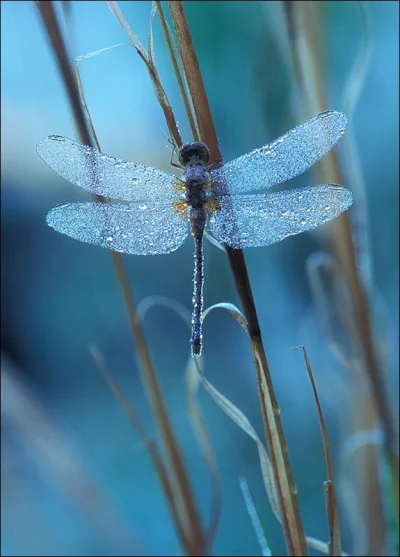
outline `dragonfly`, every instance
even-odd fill
[[[190,233],[194,239],[194,270],[192,308],[191,354],[196,357],[202,353],[202,319],[204,304],[204,268],[203,239],[205,230],[219,241],[235,249],[266,246],[279,242],[288,237],[316,227],[335,218],[352,205],[352,194],[349,189],[335,184],[325,184],[282,191],[267,194],[254,192],[277,185],[303,173],[323,156],[327,154],[345,132],[347,121],[345,114],[337,111],[325,111],[302,123],[271,143],[250,152],[218,168],[210,162],[210,151],[204,142],[185,143],[178,152],[179,166],[184,170],[181,177],[141,164],[121,160],[62,136],[50,135],[37,143],[37,154],[61,177],[91,193],[122,202],[91,202],[65,203],[50,210],[46,218],[47,224],[55,230],[77,240],[126,254],[143,255],[167,254],[179,248]]]

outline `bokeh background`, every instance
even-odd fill
[[[34,151],[37,141],[50,133],[78,138],[58,69],[34,2],[1,2],[2,265],[2,555],[57,555],[176,554],[180,547],[155,473],[140,439],[105,384],[87,347],[93,341],[100,347],[116,379],[155,438],[157,432],[140,382],[134,344],[108,251],[79,243],[53,232],[45,223],[46,212],[57,203],[90,198],[47,168]],[[323,485],[326,475],[317,415],[301,352],[289,348],[300,343],[307,345],[325,413],[337,473],[345,445],[343,421],[353,394],[346,370],[332,352],[305,273],[308,257],[321,250],[321,238],[329,234],[329,226],[267,248],[248,250],[245,254],[284,426],[306,533],[327,540]],[[294,110],[295,82],[283,57],[276,21],[278,2],[189,2],[185,4],[223,155],[227,161],[275,138],[299,123]],[[382,360],[394,416],[398,416],[396,395],[398,362],[398,2],[369,2],[364,4],[370,21],[372,51],[365,83],[351,123],[365,181],[373,274],[372,296],[383,355]],[[104,152],[169,170],[167,129],[145,67],[133,48],[119,48],[83,61],[80,65],[87,101]],[[216,555],[261,554],[239,488],[239,476],[246,476],[274,554],[284,553],[283,537],[265,495],[255,444],[224,415],[204,391],[199,396],[222,480],[222,512],[214,549]],[[187,325],[170,309],[154,306],[143,321],[147,339],[204,518],[210,506],[210,481],[188,419],[185,400],[184,373],[189,353]],[[243,331],[226,311],[217,310],[206,319],[204,333],[204,368],[207,376],[221,392],[243,410],[261,436],[263,431],[249,343]],[[321,25],[324,46],[324,84],[330,109],[340,110],[343,91],[363,33],[358,2],[323,2]],[[155,295],[169,297],[189,309],[192,293],[192,245],[189,239],[181,249],[167,256],[123,257],[137,303]],[[104,2],[71,2],[72,30],[76,54],[85,54],[108,46],[130,42]],[[206,306],[220,302],[239,303],[225,253],[206,243]],[[185,139],[190,141],[190,134],[157,18],[154,23],[156,62]],[[146,45],[151,2],[121,2],[121,8],[132,28]],[[343,518],[344,549],[351,551],[355,533]],[[297,186],[316,183],[311,171],[292,182]]]

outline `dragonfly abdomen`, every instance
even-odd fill
[[[194,237],[203,236],[206,221],[207,213],[204,203],[202,207],[198,208],[191,207],[190,212],[190,218],[191,232]]]
[[[192,308],[192,323],[191,348],[193,356],[200,356],[202,348],[202,318],[204,303],[204,265],[203,242],[203,236],[207,215],[206,209],[203,203],[203,207],[197,209],[192,207],[190,211],[190,221],[195,244],[194,259],[193,297],[192,300],[193,304]]]
[[[193,356],[200,356],[202,349],[202,329],[204,298],[203,292],[204,288],[204,265],[203,242],[203,234],[194,235],[195,246],[194,259],[194,275],[193,282],[194,286],[193,295],[192,323],[191,344],[191,351]]]

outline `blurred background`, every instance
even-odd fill
[[[55,134],[78,139],[62,80],[34,2],[1,2],[2,264],[1,268],[2,414],[2,555],[67,555],[178,554],[179,544],[158,480],[138,435],[105,384],[88,349],[89,342],[98,344],[115,378],[154,438],[157,433],[139,376],[136,352],[109,252],[57,234],[44,223],[47,211],[58,203],[91,198],[56,175],[37,156],[34,145],[46,135]],[[342,487],[340,502],[344,550],[360,555],[373,554],[368,531],[380,513],[368,497],[371,514],[365,518],[362,503],[365,490],[354,485],[349,466],[355,451],[363,450],[364,459],[372,458],[367,445],[380,442],[373,416],[359,409],[359,383],[334,346],[310,277],[321,261],[331,261],[326,251],[331,228],[328,224],[312,233],[295,236],[271,247],[247,250],[245,254],[267,354],[280,407],[305,530],[311,536],[327,541],[323,483],[326,473],[317,414],[301,351],[289,348],[303,343],[308,349],[327,424],[336,473]],[[225,161],[269,142],[300,122],[296,81],[286,58],[281,2],[187,2],[186,10]],[[398,61],[398,2],[369,2],[364,4],[368,16],[371,53],[363,87],[350,124],[365,186],[366,216],[369,222],[370,291],[377,345],[393,415],[398,419],[398,173]],[[80,63],[86,98],[103,152],[169,171],[168,130],[143,63],[133,48],[118,48]],[[285,552],[283,537],[265,494],[255,443],[227,418],[203,390],[199,397],[222,482],[222,512],[213,551],[215,555],[256,555],[261,553],[239,487],[239,476],[246,476],[269,541],[276,555]],[[172,310],[156,305],[146,314],[143,327],[204,519],[209,515],[211,492],[209,476],[188,419],[183,377],[189,354],[189,329]],[[260,436],[264,436],[251,352],[245,333],[226,311],[218,310],[206,318],[204,330],[204,371],[209,380],[247,415]],[[358,2],[321,2],[318,24],[323,47],[321,78],[329,109],[342,110],[343,92],[365,31]],[[155,295],[167,297],[191,309],[193,248],[189,239],[179,250],[167,256],[123,257],[136,303]],[[70,2],[74,51],[79,55],[130,41],[104,2]],[[239,303],[225,253],[205,242],[205,306],[221,302]],[[185,140],[191,137],[157,16],[153,25],[157,66]],[[134,32],[146,46],[151,2],[122,2],[120,6]],[[296,186],[318,183],[312,171],[290,182]],[[344,184],[350,188],[349,173],[343,165]],[[339,161],[345,161],[342,145],[338,145]],[[338,324],[337,335],[349,341]]]

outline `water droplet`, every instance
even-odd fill
[[[289,215],[289,211],[285,210],[286,211],[282,211],[281,215],[285,217]]]
[[[298,200],[302,200],[303,199],[303,195],[300,194],[298,197]]]
[[[107,237],[106,241],[108,242],[112,242],[113,241],[113,237],[112,236],[108,236],[110,237]]]
[[[138,178],[132,178],[131,181],[132,184],[137,184],[139,182]]]
[[[300,223],[303,227],[305,225],[307,221],[304,219],[303,218],[300,222]]]
[[[328,211],[332,208],[329,206],[330,205],[324,207],[325,212],[326,211]]]

